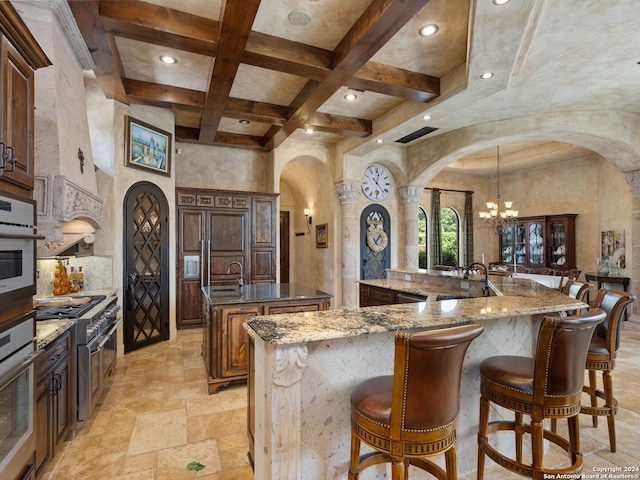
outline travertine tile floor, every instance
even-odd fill
[[[43,480],[100,479],[131,480],[178,480],[195,478],[209,480],[251,480],[253,476],[247,460],[246,419],[246,388],[242,386],[223,389],[216,395],[206,394],[204,371],[200,354],[201,330],[179,331],[175,340],[148,347],[119,358],[118,365],[109,390],[102,398],[91,419],[74,440],[66,442],[43,476]],[[596,468],[615,466],[640,467],[640,343],[640,323],[626,323],[614,376],[614,386],[620,406],[616,423],[617,429],[618,453],[609,452],[606,422],[601,421],[597,429],[592,427],[589,418],[582,416],[581,427],[582,448],[585,454],[583,474],[597,474]],[[487,468],[485,478],[489,480],[524,478],[494,466]],[[205,468],[197,472],[186,468],[192,460],[201,463]],[[555,452],[549,452],[549,463],[557,454],[559,463],[564,458]],[[476,479],[473,473],[459,477],[464,480]]]

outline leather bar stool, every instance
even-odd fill
[[[580,473],[582,468],[582,456],[579,437],[579,418],[584,372],[583,367],[591,337],[597,325],[605,319],[606,313],[598,308],[582,314],[559,318],[545,317],[539,330],[534,357],[510,356],[496,356],[485,359],[480,365],[481,386],[478,444],[478,459],[477,480],[483,480],[485,455],[501,466],[513,472],[536,479],[555,478],[560,474]],[[571,465],[560,469],[545,468],[543,464],[543,438],[568,451]],[[515,432],[515,460],[500,451],[489,442],[490,434],[505,430]],[[548,419],[568,418],[569,440],[543,428],[543,420]],[[489,423],[489,412],[491,403],[515,412],[515,421],[502,420]],[[531,436],[531,464],[523,463],[523,438],[525,433]],[[524,415],[530,416],[530,424],[524,424]]]
[[[616,452],[615,419],[618,403],[614,396],[611,373],[614,369],[616,357],[620,342],[620,328],[626,309],[636,300],[635,296],[623,292],[600,289],[594,301],[594,306],[600,308],[606,312],[607,317],[605,322],[598,326],[591,340],[586,360],[586,368],[588,372],[589,386],[584,386],[583,391],[589,395],[591,402],[590,406],[582,406],[581,413],[592,415],[593,419],[593,426],[597,427],[597,416],[607,416],[610,447],[611,452]],[[597,370],[602,372],[603,390],[598,389],[596,377]],[[604,400],[604,406],[598,406],[598,398]]]
[[[351,420],[352,430],[349,480],[357,480],[360,472],[373,465],[391,462],[392,480],[407,480],[409,464],[427,471],[441,480],[455,480],[457,475],[455,450],[456,424],[459,407],[460,382],[463,362],[468,346],[484,330],[481,323],[471,324],[410,334],[399,332],[395,334],[394,374],[370,378],[355,387],[351,396]],[[426,458],[445,453],[446,471]],[[360,457],[361,441],[373,448],[374,452]]]
[[[569,286],[566,293],[569,296],[583,302],[588,303],[588,295],[590,287],[590,284],[586,283],[578,282],[572,282]]]

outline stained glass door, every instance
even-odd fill
[[[124,284],[126,289],[124,303],[124,341],[125,353],[165,340],[169,339],[169,290],[168,245],[169,237],[168,204],[162,191],[156,185],[146,182],[142,182],[133,186],[126,195],[124,218],[125,223],[124,242],[126,249],[124,255]]]
[[[390,267],[390,220],[389,215],[386,209],[380,205],[374,204],[365,208],[361,215],[361,279],[379,279],[386,278],[386,269]]]

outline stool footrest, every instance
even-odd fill
[[[583,464],[583,457],[581,452],[571,452],[570,442],[564,438],[549,430],[543,429],[543,437],[569,453],[576,458],[570,466],[559,469],[534,469],[532,465],[523,463],[508,457],[498,451],[490,445],[488,435],[498,431],[519,431],[524,430],[525,433],[531,434],[531,426],[527,424],[521,425],[511,421],[497,421],[488,423],[487,430],[487,437],[478,436],[478,444],[480,449],[497,464],[515,473],[533,478],[550,478],[549,475],[556,476],[560,474],[568,474],[581,473]]]

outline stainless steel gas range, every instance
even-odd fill
[[[77,352],[75,367],[77,379],[76,390],[76,431],[80,429],[89,417],[97,401],[103,392],[106,380],[112,373],[117,361],[117,328],[123,321],[118,315],[120,308],[117,304],[117,297],[99,295],[90,297],[89,302],[65,305],[37,306],[36,311],[36,320],[65,319],[76,319],[76,334]]]

